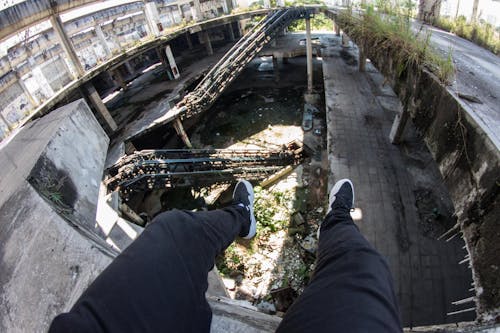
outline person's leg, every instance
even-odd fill
[[[386,261],[368,242],[361,234],[349,215],[349,211],[353,204],[353,192],[350,192],[350,183],[340,181],[337,191],[332,190],[331,196],[336,194],[335,200],[330,200],[331,210],[327,215],[321,227],[319,242],[317,265],[311,281],[300,296],[287,312],[279,327],[277,332],[401,332],[400,316],[396,297],[393,288],[393,281]]]
[[[211,324],[211,311],[204,295],[208,287],[207,275],[213,266],[216,255],[223,251],[239,235],[250,239],[255,233],[255,222],[252,209],[235,198],[235,204],[226,209],[204,212],[194,212],[174,210],[160,214],[154,220],[134,242],[107,267],[83,294],[70,311],[55,318],[51,327],[51,332],[67,331],[118,332],[208,332]],[[233,197],[237,196],[236,190]]]

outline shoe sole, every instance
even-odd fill
[[[342,185],[346,183],[347,182],[350,184],[352,191],[353,196],[351,209],[355,208],[354,207],[355,200],[355,196],[354,187],[352,183],[349,179],[342,179],[337,182],[336,183],[332,189],[331,189],[329,197],[329,206],[328,213],[331,209],[331,208],[333,201],[330,201],[333,195],[339,191]]]
[[[254,200],[254,194],[253,187],[249,182],[245,180],[241,180],[240,182],[242,182],[245,186],[249,195],[249,200],[250,206],[249,204],[250,220],[250,226],[248,235],[242,238],[246,239],[250,239],[254,237],[256,233],[256,219],[255,219],[253,206]],[[234,191],[233,193],[233,198],[234,196]]]

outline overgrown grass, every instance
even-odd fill
[[[458,18],[454,19],[447,17],[442,17],[437,20],[434,25],[440,28],[453,33],[461,37],[469,40],[480,46],[490,50],[498,56],[500,53],[500,31],[496,31],[492,25],[483,21],[476,23],[467,22],[466,18],[463,16],[459,16]]]
[[[281,230],[287,226],[290,220],[290,213],[293,207],[293,194],[288,191],[285,192],[264,190],[258,186],[254,188],[255,194],[254,210],[256,219],[258,221],[257,226],[257,230],[258,234],[265,237],[274,232]]]
[[[359,16],[354,14],[349,10],[341,12],[338,17],[339,23],[350,37],[362,44],[361,47],[377,49],[380,52],[387,52],[391,57],[399,76],[415,67],[423,67],[427,68],[432,72],[444,83],[449,83],[454,73],[454,68],[450,51],[447,57],[442,56],[434,50],[430,44],[430,33],[423,36],[414,33],[411,29],[409,15],[404,15],[404,11],[397,11],[387,14],[374,11],[374,8],[369,6],[364,14]]]
[[[228,276],[236,274],[245,274],[248,267],[247,263],[249,259],[253,254],[257,246],[254,242],[265,244],[271,235],[279,231],[287,229],[289,224],[294,203],[294,196],[292,191],[275,191],[263,189],[257,185],[254,189],[255,195],[254,208],[254,212],[257,222],[257,236],[243,246],[236,242],[234,242],[225,250],[224,255],[217,258],[217,266],[219,270],[223,275]]]

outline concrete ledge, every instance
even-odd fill
[[[0,332],[20,331],[25,332],[46,331],[53,317],[60,312],[68,310],[88,285],[111,261],[110,256],[104,253],[107,245],[89,240],[89,234],[98,242],[99,238],[94,230],[98,188],[108,143],[108,139],[83,100],[79,100],[61,108],[23,128],[0,148],[0,265]]]
[[[500,205],[498,195],[498,181],[500,177],[500,153],[498,148],[485,130],[479,125],[470,109],[456,97],[454,92],[439,82],[437,77],[424,68],[414,66],[402,72],[398,71],[396,62],[391,59],[391,48],[381,49],[366,40],[355,40],[356,43],[365,45],[368,57],[372,62],[385,76],[391,84],[424,140],[438,165],[455,207],[458,223],[456,232],[462,232],[467,245],[476,291],[476,307],[479,320],[491,321],[500,316],[500,276],[497,271],[500,266],[500,252],[498,215],[500,217]],[[349,34],[349,27],[341,27],[345,31]]]

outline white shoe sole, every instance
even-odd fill
[[[249,194],[249,198],[248,198],[250,203],[249,207],[250,219],[250,224],[249,233],[245,236],[241,238],[247,239],[250,239],[254,237],[256,233],[256,220],[254,214],[253,208],[254,198],[254,194],[253,187],[249,182],[245,180],[241,180],[240,182],[242,182],[245,186]],[[234,196],[234,191],[233,193],[233,198]]]

